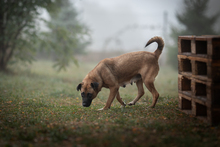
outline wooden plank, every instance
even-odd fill
[[[184,110],[180,109],[180,111],[188,115],[192,115],[192,110]]]
[[[191,51],[192,55],[195,54],[196,54],[196,48],[195,37],[193,37],[191,41]]]
[[[211,47],[208,47],[212,49],[211,50],[208,55],[210,56],[210,58],[216,59],[220,59],[220,38],[213,38],[210,44],[212,45],[208,45]]]
[[[184,93],[179,92],[179,96],[182,97],[183,97],[188,100],[191,101],[192,99],[192,97],[182,94]]]
[[[197,36],[191,35],[186,36],[188,35],[184,36],[178,36],[178,38],[183,39],[188,39],[189,40],[195,38]]]
[[[208,107],[212,107],[211,104],[211,102],[208,102],[206,98],[197,96],[189,96],[188,94],[186,95],[183,91],[179,91],[179,97],[181,97],[190,101],[192,101],[193,99],[193,101],[206,106]]]
[[[198,61],[205,62],[212,62],[212,59],[204,58],[203,58],[199,56],[192,55],[191,57],[189,54],[189,56],[185,54],[180,54],[176,56],[180,59],[186,59]]]
[[[180,72],[179,74],[183,75],[187,77],[191,77],[192,76],[192,72]]]
[[[207,76],[203,76],[193,75],[191,73],[187,72],[182,72],[178,74],[178,76],[179,80],[185,78],[196,81],[196,82],[208,85],[209,86],[210,86],[214,83],[213,82],[208,80],[204,80],[202,79],[207,79]],[[203,77],[201,78],[196,78],[198,77]],[[217,82],[216,84],[218,84]]]
[[[198,40],[204,40],[204,41],[209,39],[220,38],[220,35],[203,35],[201,36],[195,36],[195,39]]]

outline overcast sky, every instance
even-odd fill
[[[73,0],[74,4],[79,11],[81,16],[78,18],[90,27],[92,38],[92,44],[87,48],[93,50],[101,50],[104,48],[107,50],[115,50],[119,49],[130,50],[142,50],[148,40],[152,37],[156,35],[163,36],[164,14],[167,11],[167,16],[169,23],[176,23],[175,18],[176,7],[177,8],[181,1],[177,0]],[[106,42],[107,40],[110,40],[107,45]]]
[[[92,44],[88,46],[88,50],[119,50],[132,51],[143,50],[146,43],[150,38],[157,35],[165,37],[164,33],[169,33],[170,24],[174,25],[178,24],[175,17],[176,12],[182,11],[182,0],[72,0],[74,6],[78,9],[79,13],[79,20],[83,22],[90,28],[91,32]],[[211,0],[212,6],[211,10],[214,14],[219,8],[220,0]],[[167,21],[164,20],[165,12],[167,13]],[[155,49],[155,43],[149,48]],[[164,26],[168,29],[164,31]]]

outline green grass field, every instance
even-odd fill
[[[220,126],[210,126],[195,118],[178,111],[178,94],[177,73],[168,67],[162,67],[155,82],[155,86],[160,95],[157,105],[154,109],[146,108],[151,104],[152,98],[151,94],[145,89],[145,94],[135,106],[121,108],[119,103],[115,100],[110,110],[102,111],[97,111],[97,109],[102,108],[107,100],[109,89],[103,89],[89,108],[82,107],[81,102],[80,93],[76,91],[76,87],[90,70],[96,65],[81,63],[79,68],[72,66],[65,72],[57,73],[52,67],[52,62],[46,61],[38,61],[31,65],[25,66],[15,65],[11,67],[14,73],[8,74],[0,73],[0,146],[26,146],[30,147],[35,146],[74,146],[79,147],[96,146],[110,146],[114,147],[129,146],[176,146],[180,147],[191,146],[207,146],[211,147],[220,146]],[[137,93],[137,89],[135,85],[120,89],[121,96],[126,103],[134,99]]]

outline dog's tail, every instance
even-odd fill
[[[159,58],[159,57],[162,52],[164,46],[164,42],[162,38],[157,36],[156,36],[152,38],[147,42],[147,43],[145,47],[146,47],[152,43],[155,42],[157,42],[158,46],[158,47],[155,51],[154,53],[157,58]]]

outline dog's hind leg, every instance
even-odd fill
[[[154,83],[152,82],[145,82],[145,85],[147,88],[151,93],[153,97],[153,101],[151,106],[148,107],[153,108],[154,108],[157,102],[159,95],[159,94],[155,88]]]
[[[134,105],[135,105],[135,104],[144,94],[143,82],[141,78],[140,81],[139,79],[136,83],[136,85],[138,89],[138,94],[134,100],[128,103],[129,106]]]
[[[120,97],[119,90],[116,95],[116,97],[118,101],[121,105],[125,107],[126,105],[126,103],[122,101],[122,98]]]

